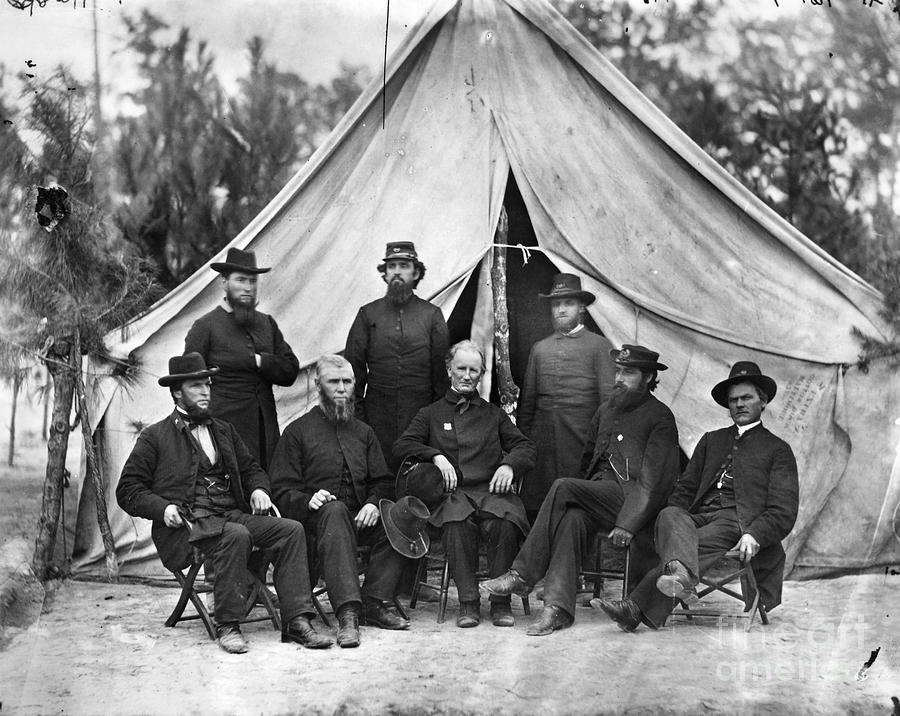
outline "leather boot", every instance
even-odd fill
[[[290,620],[290,621],[282,631],[281,642],[295,642],[309,649],[322,649],[331,647],[333,642],[330,638],[320,635],[312,625],[307,617],[303,616],[299,616]]]
[[[341,606],[337,612],[338,628],[336,638],[338,646],[342,648],[353,648],[358,647],[360,643],[359,620],[359,604],[355,602],[350,602]]]

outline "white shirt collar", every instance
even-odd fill
[[[581,331],[583,328],[584,330],[584,325],[585,324],[581,323],[580,324],[571,330],[566,333],[566,335],[570,335],[568,336],[574,335]]]
[[[739,437],[749,430],[761,424],[761,420],[759,420],[751,424],[740,426],[742,425],[737,425],[738,433]]]

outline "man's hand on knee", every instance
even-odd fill
[[[513,483],[514,474],[512,468],[506,464],[502,464],[496,469],[489,486],[490,493],[503,494],[511,492]]]
[[[628,547],[633,537],[632,533],[625,529],[617,526],[609,533],[608,537],[615,546],[622,547]]]
[[[328,491],[320,488],[309,500],[309,509],[313,511],[317,510],[325,504],[336,499],[336,497]]]
[[[362,529],[374,526],[377,524],[379,517],[379,512],[377,506],[371,503],[366,503],[357,514],[354,520],[357,529]]]
[[[170,504],[165,508],[164,517],[164,522],[167,527],[174,528],[182,526],[183,521],[176,505]]]
[[[759,552],[760,546],[758,542],[753,536],[748,533],[745,533],[732,549],[740,552],[741,561],[745,562],[751,559]]]
[[[436,455],[432,460],[433,464],[439,469],[442,474],[445,492],[451,492],[455,490],[457,485],[457,475],[453,466],[445,456],[441,455]]]
[[[250,499],[250,504],[253,514],[266,514],[272,509],[272,504],[270,496],[264,490],[257,488],[252,493]]]

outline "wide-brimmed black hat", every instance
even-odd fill
[[[668,366],[658,362],[659,354],[643,346],[637,345],[624,344],[620,350],[611,349],[610,354],[616,364],[628,367],[633,367],[646,370],[651,370],[662,371],[667,370]]]
[[[209,377],[219,372],[219,368],[206,366],[203,356],[195,351],[183,355],[170,358],[168,362],[168,369],[169,375],[163,376],[158,379],[159,385],[166,387],[182,383],[187,380]]]
[[[429,510],[422,501],[413,496],[405,496],[395,502],[385,498],[379,500],[379,509],[383,525],[389,541],[394,550],[407,558],[418,559],[427,553],[430,543],[429,537],[426,533],[426,522],[431,515]]]
[[[554,276],[551,291],[547,294],[538,294],[541,299],[555,299],[572,297],[577,298],[582,301],[585,305],[589,305],[595,301],[596,297],[593,293],[583,290],[581,286],[581,279],[573,274],[561,273]]]
[[[399,499],[405,496],[414,496],[421,500],[429,510],[434,510],[440,503],[444,496],[443,485],[443,478],[439,469],[433,463],[420,461],[413,457],[408,457],[401,463],[395,483],[396,498]]]
[[[413,242],[405,241],[397,241],[386,243],[385,256],[381,261],[386,262],[392,260],[409,260],[418,261],[417,253]]]
[[[262,268],[257,266],[255,253],[252,251],[246,251],[235,248],[230,248],[227,253],[225,262],[215,262],[211,264],[211,268],[217,272],[225,274],[233,272],[239,272],[253,274],[258,274],[265,273],[271,270],[269,267]]]
[[[728,390],[731,385],[748,382],[761,388],[767,396],[767,402],[771,402],[777,393],[777,384],[772,378],[762,374],[761,370],[756,363],[749,361],[738,361],[732,367],[728,378],[720,382],[713,387],[711,394],[715,402],[727,408],[728,404]]]

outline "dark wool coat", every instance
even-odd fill
[[[325,415],[318,405],[287,426],[278,444],[270,470],[271,479],[275,500],[283,516],[303,522],[309,515],[309,499],[321,488],[337,495],[341,479],[343,460],[347,462],[356,498],[360,505],[369,503],[377,506],[380,498],[394,498],[393,476],[388,470],[375,434],[371,427],[353,417],[347,424],[334,424]]]
[[[446,522],[463,520],[478,509],[513,522],[526,534],[529,526],[521,499],[515,493],[493,494],[488,491],[490,481],[496,469],[504,463],[510,466],[517,481],[533,466],[536,455],[534,444],[521,433],[501,409],[475,395],[463,413],[456,407],[457,395],[449,390],[445,397],[418,411],[407,429],[394,445],[393,454],[398,461],[409,455],[430,463],[436,455],[444,455],[456,470],[459,482],[456,491],[448,495],[432,514],[431,523],[439,528]]]
[[[537,445],[537,465],[524,480],[520,494],[527,509],[537,510],[554,480],[561,477],[578,477],[582,452],[593,415],[610,393],[615,381],[615,365],[610,355],[611,343],[605,338],[583,328],[573,335],[558,332],[536,343],[530,353],[517,413],[517,427]]]
[[[196,320],[185,338],[185,352],[199,352],[204,358],[207,365],[219,367],[221,371],[213,377],[210,412],[214,416],[233,424],[248,448],[263,466],[268,466],[279,437],[279,431],[272,385],[291,386],[299,373],[299,363],[291,348],[284,339],[274,319],[266,314],[257,312],[257,319],[248,331],[240,327],[232,314],[220,306]],[[257,353],[261,355],[261,364],[258,369],[254,358]],[[265,436],[264,451],[260,439],[261,433]]]
[[[382,298],[361,307],[348,334],[344,355],[353,367],[356,384],[357,416],[374,429],[386,459],[392,468],[399,465],[390,459],[393,443],[403,432],[419,409],[440,398],[449,386],[444,360],[449,347],[448,329],[440,308],[414,295],[408,303],[399,307]]]
[[[748,430],[738,441],[736,425],[707,433],[700,439],[692,457],[668,501],[669,505],[682,507],[690,512],[696,511],[730,453],[737,514],[742,531],[754,537],[762,548],[752,561],[763,603],[769,610],[780,603],[785,555],[781,542],[790,532],[796,520],[799,506],[799,486],[796,460],[791,447],[760,424]]]
[[[200,455],[184,421],[176,410],[168,417],[146,428],[140,435],[123,468],[116,492],[117,503],[128,515],[153,520],[151,535],[162,562],[168,569],[182,569],[190,563],[192,554],[187,532],[182,528],[169,528],[164,523],[164,512],[168,505],[186,506],[193,503],[195,486],[200,463]],[[233,425],[214,418],[210,428],[223,469],[231,478],[231,492],[241,511],[250,513],[250,495],[258,488],[271,495],[268,477],[242,441]]]
[[[608,401],[602,405],[593,418],[582,457],[582,475],[588,479],[610,479],[619,481],[625,494],[625,500],[615,524],[635,534],[656,516],[670,494],[678,476],[680,466],[677,427],[671,410],[648,392],[638,403],[621,410],[613,410]],[[615,469],[610,469],[610,461]]]

